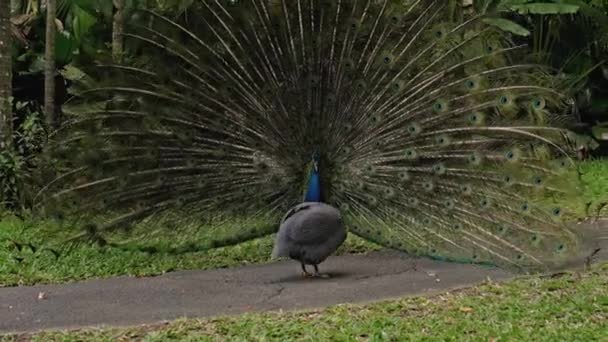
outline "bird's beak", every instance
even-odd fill
[[[317,161],[313,161],[313,168],[315,172],[318,172],[319,170],[319,166]]]

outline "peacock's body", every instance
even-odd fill
[[[342,224],[339,211],[328,204],[316,202],[304,202],[289,210],[282,221],[277,235],[272,257],[288,257],[300,261],[304,275],[308,275],[305,265],[313,265],[315,270],[314,275],[319,276],[318,265],[337,249],[346,240],[346,232]]]
[[[187,213],[173,217],[173,225],[210,229],[236,221],[222,232],[233,242],[275,232],[285,212],[302,201],[302,189],[314,181],[321,184],[313,202],[322,201],[338,209],[348,231],[366,239],[413,254],[449,260],[495,264],[529,270],[563,265],[590,253],[587,238],[561,222],[562,209],[542,205],[545,196],[566,196],[572,190],[562,176],[572,165],[561,113],[566,100],[563,82],[544,69],[518,59],[525,48],[512,45],[505,33],[485,24],[482,16],[465,17],[462,21],[447,21],[449,10],[446,0],[337,0],[257,0],[241,1],[201,0],[201,10],[187,20],[174,20],[152,13],[138,14],[127,36],[143,55],[123,65],[102,65],[74,104],[74,120],[57,134],[56,154],[69,157],[68,169],[40,193],[51,213],[78,212],[93,216],[87,235],[97,237],[142,220],[161,218],[173,212]],[[306,167],[312,150],[320,152],[318,177],[312,178]],[[298,217],[297,211],[285,223]]]
[[[320,276],[318,266],[346,240],[346,232],[341,219],[339,210],[323,202],[320,179],[320,171],[319,166],[320,156],[316,150],[312,160],[312,169],[309,177],[307,189],[304,198],[304,202],[295,206],[288,211],[281,221],[274,248],[271,257],[288,257],[300,261],[304,277],[308,275],[305,265],[313,265],[315,270],[314,276]]]

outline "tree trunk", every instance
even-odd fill
[[[112,54],[114,62],[121,63],[124,49],[124,40],[123,36],[124,30],[124,19],[125,15],[124,10],[125,4],[125,0],[113,0],[113,3],[116,10],[113,20],[112,45]]]
[[[12,105],[11,101],[12,93],[12,64],[11,43],[10,0],[0,0],[0,148],[6,148],[5,144],[10,144],[12,139]]]
[[[56,17],[56,0],[46,0],[46,11],[47,15],[46,22],[46,35],[45,58],[45,113],[48,131],[52,131],[56,124],[55,97],[55,74],[56,70],[55,61],[55,47],[56,25],[55,21]]]

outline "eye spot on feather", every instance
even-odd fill
[[[481,154],[477,152],[473,152],[475,153],[470,154],[467,159],[469,164],[477,166],[481,165],[483,161],[483,158]]]
[[[525,202],[520,205],[520,209],[522,213],[527,213],[529,212],[531,208],[529,204],[530,203]]]
[[[485,51],[488,55],[489,54],[493,53],[495,49],[492,45],[488,43],[488,45],[487,43],[485,47]]]
[[[417,151],[412,148],[408,148],[407,150],[406,148],[404,155],[405,153],[405,158],[411,160],[416,159],[418,156]]]
[[[545,100],[542,98],[539,98],[532,100],[531,104],[533,109],[536,110],[541,110],[545,108],[546,104]]]
[[[480,126],[484,124],[485,122],[485,116],[483,113],[479,112],[472,112],[474,113],[470,113],[467,119],[468,123],[471,125],[476,126]]]
[[[514,149],[507,150],[504,155],[505,159],[509,162],[518,162],[521,156],[521,151],[518,149],[514,148]]]
[[[396,16],[391,16],[390,19],[391,23],[395,25],[399,24],[400,20],[400,18]]]
[[[396,92],[398,92],[402,90],[403,88],[403,83],[400,81],[396,82],[395,82],[391,85],[391,89]]]
[[[534,176],[532,180],[533,184],[536,186],[542,186],[543,184],[543,178],[539,176]]]
[[[468,184],[464,184],[460,186],[461,190],[464,195],[470,195],[474,192],[473,191],[472,187]]]
[[[454,209],[455,205],[455,202],[453,201],[454,200],[448,199],[443,202],[444,209],[450,210]]]
[[[410,180],[410,176],[409,172],[405,171],[401,171],[400,173],[399,171],[398,177],[401,182],[405,182],[409,180]]]
[[[436,138],[436,143],[440,145],[441,146],[448,146],[450,143],[451,142],[449,136],[442,134]]]
[[[386,199],[390,199],[394,197],[395,195],[395,190],[391,188],[385,188],[383,192],[384,196]]]
[[[461,230],[463,227],[462,223],[458,222],[452,224],[452,229],[455,230]]]
[[[413,136],[417,135],[422,132],[422,127],[417,123],[411,123],[407,128],[408,133]]]
[[[498,233],[502,235],[504,235],[508,230],[506,226],[501,224],[501,225],[498,226]]]
[[[437,175],[442,175],[446,174],[447,170],[446,166],[442,163],[438,163],[433,166],[433,172]]]
[[[510,175],[506,175],[504,176],[503,177],[503,181],[506,186],[509,186],[514,184],[514,180],[512,176]]]
[[[467,79],[464,83],[465,89],[469,90],[470,91],[474,91],[479,89],[479,81],[478,81],[474,79]]]
[[[430,218],[426,217],[422,220],[423,225],[428,226],[430,226],[432,222]]]
[[[565,160],[561,160],[558,162],[558,166],[562,168],[566,168],[568,166],[568,162]]]
[[[509,107],[513,105],[515,101],[515,99],[510,95],[506,95],[506,94],[498,97],[498,104],[503,107]]]
[[[308,82],[310,86],[315,87],[319,84],[319,79],[318,77],[313,75],[309,77]]]
[[[556,246],[556,252],[561,253],[565,252],[567,249],[565,244],[561,243]]]
[[[371,206],[373,207],[377,205],[378,203],[378,201],[376,197],[369,195],[367,199],[367,203]]]
[[[350,147],[344,146],[340,148],[340,150],[341,154],[345,155],[349,154],[352,150]]]
[[[530,241],[533,246],[537,246],[539,245],[541,240],[540,236],[536,235],[531,236]]]
[[[433,111],[437,113],[441,113],[447,111],[447,107],[448,107],[446,102],[442,100],[437,100],[433,105]]]
[[[422,184],[424,190],[429,192],[434,190],[435,185],[434,184],[431,180],[423,182],[423,186]]]
[[[407,201],[409,205],[414,207],[418,206],[419,202],[420,201],[416,198],[412,197],[409,197]]]
[[[491,203],[490,199],[486,198],[482,198],[479,203],[480,205],[483,209],[487,209],[487,208],[491,207]]]

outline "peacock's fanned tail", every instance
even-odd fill
[[[274,232],[284,211],[300,201],[311,153],[317,147],[322,155],[321,169],[325,195],[329,203],[339,208],[350,231],[372,241],[418,255],[460,261],[486,263],[528,269],[560,265],[584,252],[581,236],[560,221],[563,209],[541,205],[544,196],[567,196],[573,189],[562,175],[572,172],[567,132],[562,129],[566,84],[541,67],[521,61],[526,47],[514,45],[503,32],[484,23],[482,16],[468,16],[463,21],[449,22],[447,1],[303,0],[260,0],[238,1],[202,0],[199,10],[187,20],[173,19],[151,12],[137,13],[126,36],[137,57],[123,65],[102,65],[88,73],[84,89],[72,103],[72,121],[56,134],[54,154],[68,157],[64,172],[40,193],[48,212],[59,215],[85,214],[96,223],[87,227],[95,234],[103,234],[141,221],[151,222],[171,216],[168,232],[186,226],[213,232],[220,228],[230,242]]]

